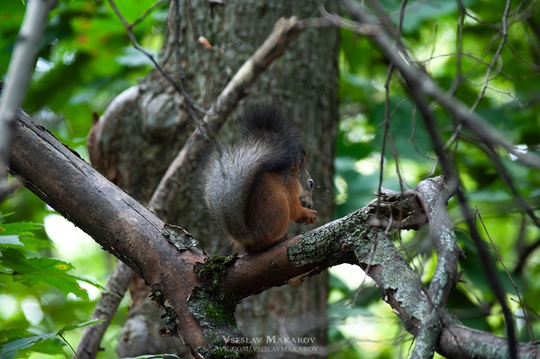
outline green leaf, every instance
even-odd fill
[[[39,283],[45,283],[58,289],[65,295],[72,293],[81,298],[88,300],[88,293],[76,283],[78,278],[66,272],[74,268],[71,264],[57,259],[47,258],[26,258],[21,253],[11,249],[6,249],[3,253],[0,263],[5,267],[10,269],[14,281],[18,281],[27,286],[31,287]]]
[[[51,341],[53,345],[58,346],[63,345],[63,341],[55,337],[57,333],[46,333],[48,334],[37,335],[29,337],[17,339],[3,344],[0,348],[0,357],[4,359],[12,359],[17,355],[20,350],[28,349],[46,341]]]
[[[40,226],[32,222],[22,221],[23,222],[2,223],[0,227],[0,232],[3,234],[17,234],[34,235],[30,231],[37,230]]]
[[[0,218],[0,249],[8,247],[33,251],[38,248],[51,247],[51,242],[40,239],[36,239],[33,232],[41,228],[42,226],[33,222],[29,222],[25,221],[9,223],[3,223]]]
[[[66,332],[102,322],[104,321],[100,319],[94,319],[89,321],[73,325],[68,325],[55,332],[32,336],[14,339],[3,344],[0,348],[0,358],[5,359],[10,359],[15,357],[21,350],[32,349],[36,351],[51,353],[62,353],[61,346],[65,345],[64,340],[59,337]]]

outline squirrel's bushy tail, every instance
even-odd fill
[[[258,192],[255,187],[263,173],[270,172],[280,174],[290,170],[296,162],[298,153],[304,152],[297,127],[276,105],[269,103],[263,103],[249,107],[242,119],[242,139],[227,146],[216,146],[207,157],[203,166],[201,184],[204,203],[218,227],[234,238],[241,238],[247,240],[256,239],[259,234],[245,221],[248,216],[249,201],[254,200],[252,196]]]

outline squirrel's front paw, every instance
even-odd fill
[[[301,219],[302,223],[307,224],[313,224],[318,219],[316,215],[317,212],[314,210],[306,210],[306,215]]]

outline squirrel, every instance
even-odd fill
[[[283,241],[289,237],[287,233],[289,222],[312,224],[317,220],[316,211],[311,210],[314,183],[306,169],[307,156],[300,139],[299,130],[277,105],[268,102],[250,106],[241,120],[241,138],[238,142],[223,146],[215,147],[207,153],[202,166],[202,181],[201,185],[203,202],[219,229],[227,233],[234,242],[236,249],[240,247],[249,253],[262,251]]]

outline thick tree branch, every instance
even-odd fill
[[[175,200],[178,184],[183,182],[189,173],[193,170],[191,166],[191,160],[197,157],[202,149],[206,147],[208,138],[213,136],[221,127],[230,113],[235,109],[247,90],[268,67],[273,61],[281,56],[290,42],[300,33],[305,26],[312,26],[314,22],[307,20],[305,24],[293,18],[288,20],[282,19],[277,22],[272,33],[259,49],[245,62],[222,92],[202,122],[202,128],[198,128],[171,164],[147,205],[147,207],[161,218],[165,218],[168,209]],[[191,108],[194,102],[185,91],[183,83],[177,84],[153,61],[160,73],[166,77],[185,98],[188,103],[189,114],[201,113],[200,109]],[[123,18],[115,6],[114,1],[110,1],[111,5],[124,24],[136,48],[137,44],[129,24]],[[178,10],[172,8],[177,5],[175,1],[171,5],[171,13],[178,15]],[[107,323],[102,323],[98,325],[105,327]],[[198,115],[193,119],[198,120]],[[179,77],[183,79],[183,73]],[[93,149],[89,147],[89,153]]]
[[[186,250],[179,254],[175,247],[162,234],[164,223],[146,208],[111,183],[77,155],[59,142],[43,128],[34,124],[25,114],[21,114],[17,123],[13,142],[10,153],[11,157],[10,170],[24,179],[27,187],[52,207],[87,233],[106,250],[120,259],[145,280],[154,293],[160,293],[160,298],[155,299],[163,304],[163,298],[167,299],[167,307],[174,312],[177,320],[182,320],[182,324],[179,328],[184,341],[192,348],[208,345],[197,322],[187,307],[187,299],[191,289],[200,283],[192,270],[195,263],[204,261],[205,257],[199,250]]]
[[[437,265],[428,290],[428,297],[434,309],[427,317],[420,330],[412,358],[432,358],[436,344],[442,328],[442,318],[448,297],[451,291],[457,284],[459,278],[458,271],[458,261],[462,252],[458,245],[457,240],[446,207],[446,203],[449,198],[444,198],[441,194],[448,194],[444,189],[444,184],[439,176],[439,181],[427,179],[417,186],[421,198],[430,224],[430,238],[434,243],[437,253]]]
[[[508,343],[507,339],[484,332],[465,327],[458,324],[451,324],[444,327],[438,341],[438,352],[442,355],[448,358],[457,358],[494,359],[509,359]],[[517,354],[520,359],[536,359],[540,357],[540,349],[537,345],[517,344]]]
[[[205,300],[232,303],[270,287],[286,284],[299,285],[303,277],[315,274],[332,265],[345,262],[358,264],[367,271],[384,293],[384,298],[398,314],[407,330],[416,335],[433,310],[433,305],[418,275],[410,268],[401,254],[386,235],[387,226],[375,217],[377,201],[341,219],[289,240],[263,253],[224,260],[224,274],[217,289],[214,280],[210,280],[213,290],[207,282],[199,279],[201,265],[208,257],[194,248],[180,250],[163,236],[163,223],[152,213],[107,180],[42,128],[32,123],[24,114],[17,124],[12,148],[10,170],[24,178],[28,187],[41,198],[90,235],[108,251],[115,255],[143,277],[152,289],[155,300],[165,305],[168,319],[174,311],[169,329],[178,331],[197,357],[196,348],[208,346],[208,331],[215,327],[215,323],[202,322],[195,318],[205,314],[192,306],[193,299],[201,290],[216,294]],[[459,329],[443,307],[437,312],[444,328],[437,344],[438,351],[452,353],[463,348],[469,348],[461,358],[472,357],[476,353],[470,343],[461,341],[476,339],[464,337],[455,342],[448,340],[446,331]],[[418,199],[408,193],[394,206],[380,206],[379,214],[392,218],[391,211],[406,208],[405,215],[417,215]],[[498,345],[497,350],[504,354],[508,342],[489,334],[483,334],[484,343]],[[539,354],[537,348],[530,346],[519,346],[520,351]],[[464,328],[464,335],[472,331]],[[235,306],[225,306],[232,311]]]

